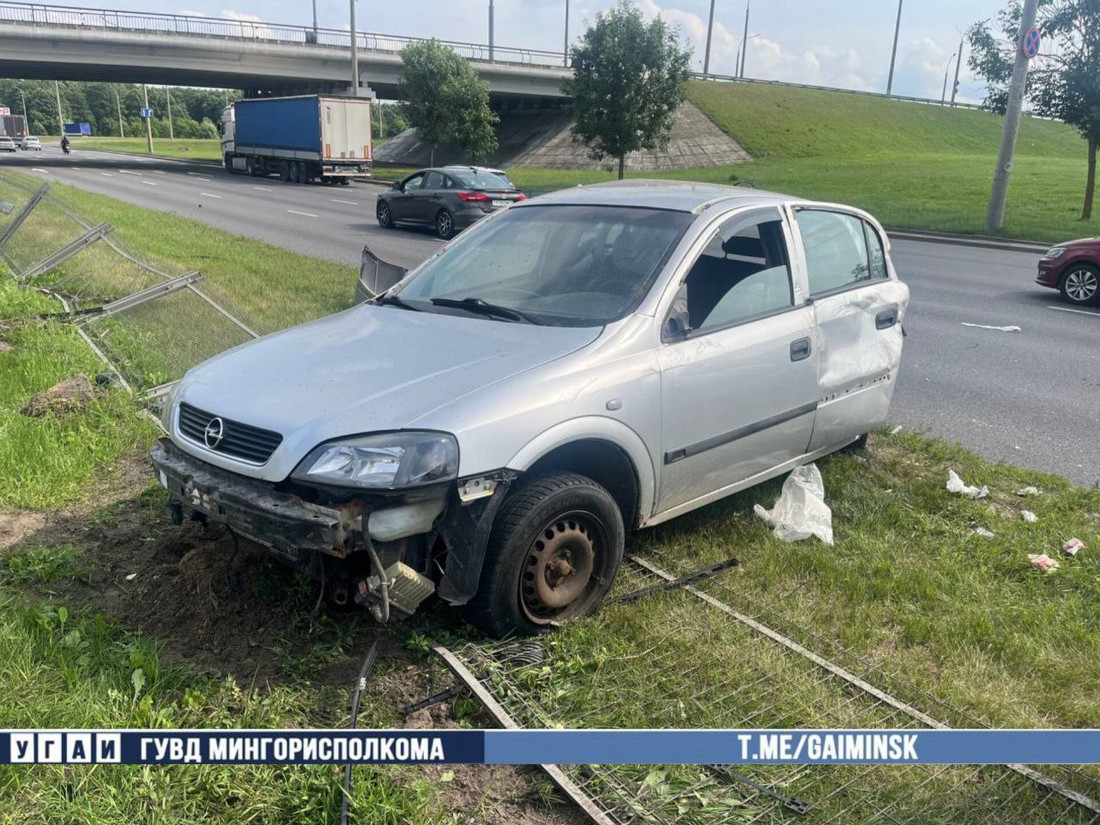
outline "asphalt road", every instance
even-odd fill
[[[891,417],[903,426],[961,443],[987,457],[1028,468],[1052,471],[1092,486],[1100,477],[1100,311],[1071,310],[1054,291],[1035,286],[1036,255],[929,242],[894,240],[894,263],[912,291],[903,362]],[[228,174],[212,164],[147,159],[78,149],[67,158],[54,146],[40,153],[0,156],[0,168],[9,167],[118,198],[145,207],[172,212],[308,255],[357,266],[364,242],[381,257],[404,266],[414,266],[434,252],[441,243],[425,231],[382,230],[373,219],[377,184],[354,183],[349,186],[304,186]],[[1006,332],[963,325],[1020,326],[1021,332]]]

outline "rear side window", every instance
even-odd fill
[[[426,190],[438,190],[443,188],[443,175],[438,172],[429,172],[425,177],[424,183],[422,188]]]
[[[880,239],[860,218],[842,213],[817,210],[799,210],[797,218],[805,252],[810,293],[818,294],[853,286],[864,282],[887,277],[884,251]]]

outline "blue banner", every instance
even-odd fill
[[[426,763],[465,764],[1100,764],[1100,731],[1094,730],[431,730],[12,730],[0,731],[0,764],[337,764],[346,763],[397,764]]]

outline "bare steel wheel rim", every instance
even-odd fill
[[[441,236],[445,236],[451,233],[453,226],[453,220],[448,212],[441,212],[438,217],[437,221],[438,231]]]
[[[1065,288],[1067,293],[1074,301],[1083,302],[1091,300],[1100,288],[1100,280],[1094,271],[1082,268],[1073,270],[1066,276]]]
[[[587,596],[600,582],[607,538],[603,525],[593,514],[585,512],[570,512],[555,519],[543,527],[534,539],[525,557],[520,578],[520,601],[525,616],[535,624],[547,624],[562,620],[577,612],[587,600]]]

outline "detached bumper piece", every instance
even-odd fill
[[[341,558],[346,557],[349,534],[358,527],[363,508],[362,502],[350,502],[337,508],[308,503],[296,496],[277,492],[268,484],[228,474],[186,455],[166,438],[160,438],[150,450],[159,481],[185,509],[227,525],[235,531],[277,552],[295,563],[302,562],[302,552],[318,552]]]

